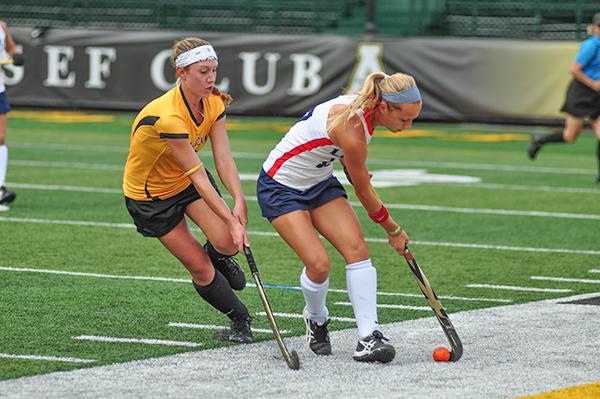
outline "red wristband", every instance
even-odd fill
[[[368,215],[374,222],[379,224],[385,222],[389,217],[389,213],[388,211],[382,203],[382,205],[378,212],[372,213],[368,213]]]

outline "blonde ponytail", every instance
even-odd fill
[[[369,75],[363,84],[362,88],[358,91],[356,99],[346,106],[345,109],[335,116],[331,124],[331,130],[342,123],[345,123],[360,109],[366,112],[374,108],[381,96],[381,92],[388,94],[395,93],[416,85],[414,78],[408,74],[396,73],[392,75],[388,75],[383,72],[376,72]]]

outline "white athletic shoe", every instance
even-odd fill
[[[395,349],[383,335],[380,331],[376,330],[373,333],[365,338],[359,340],[356,351],[353,356],[354,360],[362,362],[376,362],[387,363],[393,360],[395,356]]]

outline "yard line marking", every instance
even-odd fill
[[[28,272],[75,276],[86,277],[109,278],[114,279],[135,280],[158,281],[182,283],[190,283],[191,279],[170,278],[162,277],[140,276],[114,275],[93,273],[65,271],[49,269],[23,268],[0,266],[0,271]],[[483,298],[468,298],[449,296],[439,296],[440,299],[453,299],[462,300],[485,301],[512,302],[512,300]],[[422,295],[405,293],[385,292],[377,292],[378,295],[389,296],[421,297]],[[302,290],[299,286],[277,285],[273,285],[265,284],[265,288]],[[339,293],[347,293],[347,290],[333,288],[328,291]],[[252,283],[247,283],[246,287],[257,287]]]
[[[175,346],[192,347],[198,347],[204,344],[200,342],[174,341],[170,340],[150,339],[126,338],[113,337],[101,336],[80,335],[80,336],[71,337],[72,339],[77,340],[81,340],[97,342],[120,343],[129,343],[151,345]]]
[[[77,186],[55,185],[28,184],[22,183],[10,183],[11,187],[19,188],[32,189],[42,190],[59,191],[72,191],[79,192],[100,193],[121,194],[123,193],[122,189],[107,188],[89,187]]]
[[[518,172],[542,173],[565,174],[572,174],[593,175],[596,171],[592,169],[568,168],[564,168],[525,166],[498,164],[467,163],[447,162],[410,161],[394,160],[369,159],[368,163],[396,166],[427,167],[435,168],[456,169],[479,170],[490,170],[495,171]]]
[[[187,323],[183,323],[171,322],[167,325],[171,327],[187,328],[198,329],[221,330],[227,330],[230,328],[226,326],[212,325],[199,324]],[[251,327],[251,331],[259,333],[272,333],[272,330],[270,329],[257,328]],[[281,334],[286,334],[290,333],[290,330],[280,330]]]
[[[50,143],[44,144],[23,142],[19,143],[11,143],[11,147],[18,148],[28,148],[44,150],[44,151],[51,150],[83,151],[87,153],[92,152],[114,152],[125,153],[128,151],[128,147],[122,146],[114,146],[94,145],[92,146],[88,145],[66,144],[56,144]]]
[[[508,216],[518,216],[541,217],[592,220],[600,220],[600,215],[596,214],[588,214],[557,212],[529,211],[497,209],[474,208],[452,207],[411,204],[399,204],[391,203],[386,205],[387,208],[396,209],[404,209],[420,211],[441,212],[472,214],[486,214]],[[122,194],[122,189],[117,189],[71,186],[26,184],[22,183],[8,183],[8,185],[19,188],[49,190],[58,191],[62,190],[67,191],[77,191],[95,193],[101,193]],[[360,202],[350,201],[351,206],[358,208],[363,208]],[[246,200],[256,202],[258,201],[256,196],[246,196]],[[232,199],[227,194],[224,198]]]
[[[546,288],[524,287],[504,285],[477,284],[470,284],[465,286],[468,288],[483,288],[500,290],[519,291],[541,292],[564,293],[572,292],[572,289],[552,289]]]
[[[511,303],[514,301],[511,299],[504,299],[482,298],[465,297],[451,296],[447,296],[441,295],[437,297],[440,299],[471,301],[496,302],[503,303]],[[415,297],[422,298],[424,295],[420,294],[398,293],[390,292],[378,292],[378,295],[383,296],[394,296],[411,297]]]
[[[132,280],[138,280],[161,281],[185,283],[191,283],[191,279],[183,279],[159,277],[140,276],[113,275],[81,272],[61,271],[59,270],[45,269],[23,268],[7,267],[0,266],[0,270],[8,271],[25,272],[45,273],[49,274],[66,275],[89,277]]]
[[[524,211],[514,210],[495,209],[473,208],[447,207],[439,206],[408,204],[386,204],[386,208],[441,212],[463,213],[474,214],[492,214],[497,215],[520,216],[542,217],[565,218],[592,220],[600,220],[600,215],[592,214],[567,213],[561,212]],[[362,206],[359,202],[350,202],[352,206],[357,207]]]
[[[433,310],[429,307],[419,306],[404,305],[388,304],[377,304],[378,309],[379,308],[386,308],[393,309],[410,310],[429,311]],[[335,305],[351,306],[353,305],[349,302],[334,302]]]
[[[275,311],[274,316],[278,317],[287,318],[298,318],[302,319],[303,315],[302,314],[290,313],[284,313],[276,312]],[[328,316],[328,319],[335,321],[354,323],[355,323],[355,319],[354,318],[342,317]],[[266,312],[257,312],[256,315],[261,316],[266,316]]]
[[[51,361],[73,363],[93,363],[97,361],[93,359],[86,359],[70,357],[43,356],[39,355],[19,355],[3,353],[0,353],[0,358],[13,359],[31,360],[46,361]]]
[[[565,278],[559,277],[539,276],[530,276],[530,279],[535,280],[551,281],[564,282],[584,283],[591,284],[600,284],[600,279],[587,279]]]
[[[600,269],[592,269],[588,270],[588,272],[593,273],[600,273]]]
[[[419,245],[439,247],[450,247],[476,249],[485,249],[507,251],[521,251],[532,252],[555,253],[563,253],[593,255],[600,255],[600,250],[582,250],[553,248],[523,247],[500,245],[461,243],[421,241],[420,241],[410,241],[415,245]],[[73,225],[97,227],[113,227],[134,229],[135,225],[131,224],[83,221],[73,221],[33,218],[0,217],[0,222],[35,223]],[[255,231],[247,232],[252,235],[269,236],[278,237],[277,232]],[[388,239],[365,237],[366,242],[388,243]],[[191,228],[195,231],[199,231],[199,228]]]
[[[545,167],[482,163],[439,162],[431,161],[415,161],[403,160],[369,159],[367,163],[372,164],[395,166],[422,167],[450,169],[457,169],[512,172],[543,173],[576,175],[594,175],[595,169]],[[103,149],[109,152],[126,152],[128,147],[95,146],[91,147],[85,146],[57,144],[52,145],[44,144],[42,148],[45,150],[49,149],[70,150],[84,150],[88,152],[93,148],[96,147],[94,151],[99,152]],[[234,158],[247,159],[266,159],[266,153],[254,153],[234,151],[233,153]],[[29,162],[42,163],[42,161],[14,160],[9,160],[9,164],[17,164],[22,161],[23,166],[36,166],[33,164],[25,164]],[[36,144],[24,143],[13,143],[12,146],[19,147],[35,148]],[[213,158],[211,151],[206,151],[201,155],[206,158]],[[47,162],[48,167],[52,164],[56,166],[70,164],[66,162],[55,163]],[[113,164],[112,166],[122,169],[124,165]],[[87,165],[84,163],[75,163],[79,165]]]
[[[59,168],[80,169],[107,170],[121,171],[124,169],[124,165],[112,164],[84,163],[86,162],[68,162],[46,161],[20,160],[11,160],[9,164],[14,165],[22,166],[41,167],[45,168],[50,167]]]
[[[451,184],[454,186],[458,186],[470,188],[495,189],[500,190],[510,190],[533,191],[553,192],[574,193],[596,194],[600,194],[600,189],[573,187],[564,187],[542,186],[521,185],[509,184],[480,183],[479,183],[475,183],[471,184]]]

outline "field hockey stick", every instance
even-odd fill
[[[273,312],[270,305],[254,259],[251,250],[249,246],[244,246],[244,252],[250,269],[253,276],[264,308],[269,320],[273,334],[275,337],[281,352],[289,368],[295,370],[299,370],[300,366],[300,363],[298,355],[295,350],[288,351],[277,325]]]
[[[428,301],[431,307],[434,311],[436,317],[444,332],[451,347],[450,356],[450,361],[455,362],[459,360],[463,353],[462,343],[454,327],[451,322],[447,313],[438,298],[424,273],[423,273],[416,260],[408,248],[407,246],[403,255],[417,280],[420,288],[423,294]]]
[[[6,59],[0,60],[0,65],[12,65],[13,63],[13,59],[11,58]]]

